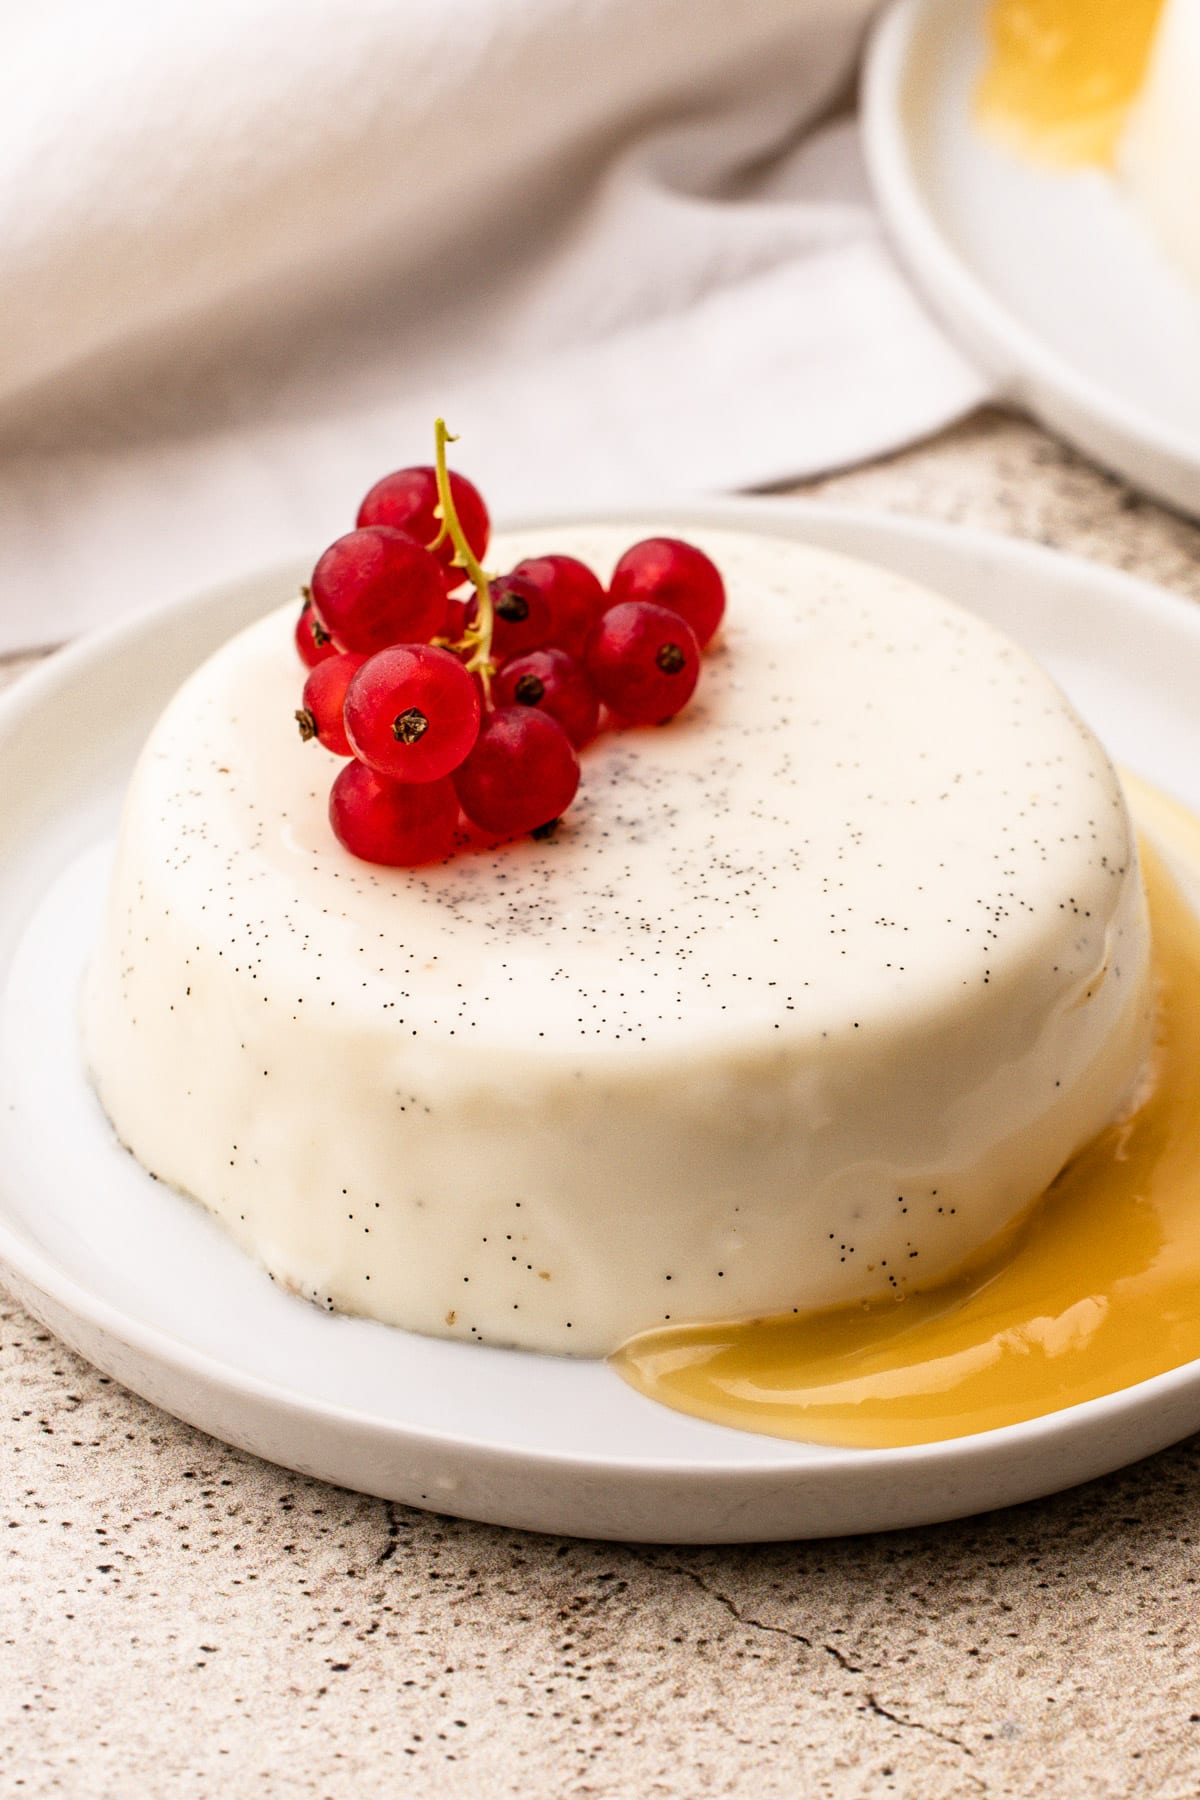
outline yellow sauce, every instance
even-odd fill
[[[1200,1357],[1200,919],[1150,843],[1142,842],[1162,1007],[1153,1092],[1133,1117],[1108,1129],[1071,1163],[1019,1229],[986,1264],[927,1294],[813,1315],[660,1329],[636,1337],[613,1359],[619,1372],[645,1395],[679,1410],[746,1430],[842,1446],[893,1447],[942,1440],[1006,1426],[1122,1389]],[[1138,782],[1127,782],[1139,821],[1200,877],[1200,823]]]
[[[993,0],[987,17],[988,61],[977,94],[980,121],[1030,155],[1065,164],[1110,164],[1130,106],[1141,86],[1163,0]]]

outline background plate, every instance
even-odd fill
[[[830,1451],[727,1430],[662,1409],[627,1388],[606,1365],[439,1341],[323,1313],[276,1289],[197,1206],[158,1186],[116,1145],[80,1068],[75,1019],[78,977],[95,930],[119,801],[141,739],[178,681],[227,635],[296,589],[301,571],[288,568],[130,622],[78,644],[21,682],[0,706],[0,1273],[25,1305],[82,1355],[138,1393],[216,1436],[297,1470],[367,1492],[481,1520],[555,1532],[651,1541],[710,1542],[830,1535],[930,1522],[1041,1495],[1128,1463],[1200,1427],[1200,1363],[1028,1425],[930,1446],[887,1452]],[[1025,642],[1054,672],[1119,760],[1200,810],[1200,613],[1159,589],[1065,556],[998,537],[802,502],[730,501],[668,510],[685,533],[690,523],[755,529],[847,551],[926,580]],[[635,537],[664,512],[646,509],[620,515]]]
[[[869,49],[862,92],[864,145],[872,183],[890,235],[916,283],[956,337],[999,383],[1002,397],[1025,408],[1105,465],[1175,506],[1200,515],[1200,296],[1164,258],[1112,178],[1098,170],[1061,171],[1029,163],[978,132],[972,120],[973,91],[983,61],[985,0],[901,0],[878,23]]]

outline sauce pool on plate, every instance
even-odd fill
[[[619,1374],[648,1396],[678,1410],[745,1430],[844,1447],[885,1448],[934,1442],[1011,1425],[1128,1387],[1200,1357],[1200,916],[1155,844],[1200,879],[1200,823],[1139,782],[1126,782],[1140,826],[1160,992],[1160,1018],[1150,1093],[1132,1115],[1106,1129],[1068,1165],[1033,1212],[983,1263],[934,1290],[905,1299],[814,1314],[655,1330],[635,1337],[613,1359]]]

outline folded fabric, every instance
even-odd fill
[[[847,89],[872,0],[398,0],[209,0],[199,9],[146,0],[70,1],[11,19],[0,147],[0,651],[44,641],[285,555],[312,552],[351,523],[359,493],[385,468],[429,458],[435,412],[464,437],[459,459],[507,512],[766,484],[878,453],[936,428],[982,398],[985,384],[926,317],[884,248],[866,196],[851,122],[820,126]]]

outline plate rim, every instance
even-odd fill
[[[520,1462],[533,1468],[601,1472],[649,1483],[681,1478],[736,1485],[766,1478],[807,1484],[834,1475],[845,1477],[852,1463],[897,1474],[994,1461],[1012,1451],[1035,1452],[1041,1441],[1085,1432],[1102,1419],[1118,1430],[1124,1419],[1200,1380],[1200,1358],[1132,1386],[1028,1421],[972,1435],[880,1450],[816,1446],[799,1462],[789,1441],[762,1436],[762,1455],[728,1460],[696,1454],[604,1456],[537,1446],[512,1446],[445,1428],[405,1423],[308,1394],[247,1371],[124,1309],[78,1280],[11,1224],[0,1196],[0,1274],[23,1305],[30,1289],[77,1322],[163,1368],[311,1424],[358,1430],[402,1448],[450,1450],[486,1461]],[[883,560],[888,541],[1069,573],[1115,595],[1128,607],[1200,642],[1200,608],[1169,588],[1075,554],[983,529],[801,498],[716,498],[654,505],[547,511],[501,522],[500,529],[513,531],[563,523],[638,523],[652,520],[758,529],[824,543],[822,529],[861,538],[858,554]],[[296,565],[284,563],[138,612],[79,639],[22,677],[0,699],[0,755],[7,732],[87,667],[118,653],[132,640],[157,636],[200,608],[214,608],[275,575],[289,581]]]
[[[964,30],[969,11],[959,0],[895,0],[875,22],[869,34],[861,78],[861,139],[870,183],[894,248],[925,298],[1001,384],[999,398],[1026,406],[1072,444],[1144,490],[1193,516],[1200,515],[1200,434],[1163,420],[1116,393],[1066,359],[991,291],[941,230],[917,174],[904,121],[903,95],[915,41],[928,22],[940,13],[957,21],[951,29]]]

